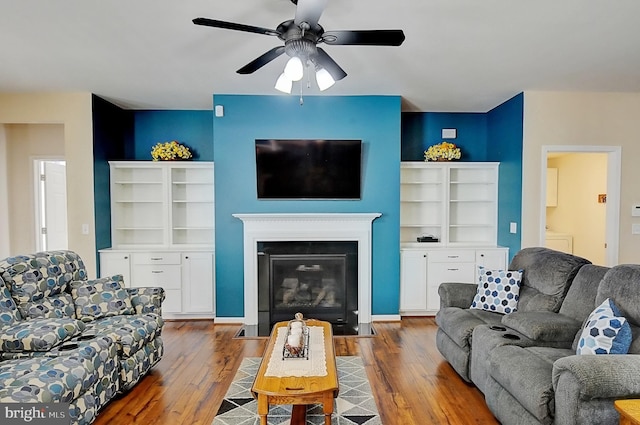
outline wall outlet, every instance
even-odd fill
[[[515,234],[517,233],[517,223],[515,222],[510,222],[510,233]]]
[[[82,224],[82,234],[87,235],[89,234],[89,225],[87,224]]]
[[[636,235],[639,234],[640,234],[640,224],[632,224],[632,234]]]

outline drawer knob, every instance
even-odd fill
[[[157,261],[164,259],[161,257],[153,257],[151,258],[150,259],[150,260]]]
[[[161,270],[153,270],[152,273],[156,274],[163,273],[163,271]]]
[[[450,268],[446,270],[450,271],[457,271],[460,269],[456,268]]]

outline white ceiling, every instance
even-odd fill
[[[319,22],[326,30],[353,29],[403,29],[407,38],[401,47],[323,46],[349,75],[327,91],[326,95],[351,95],[386,94],[402,96],[404,111],[484,112],[525,90],[640,92],[640,0],[331,0]],[[280,94],[272,88],[286,61],[284,55],[249,76],[236,74],[236,70],[281,42],[277,37],[198,26],[190,21],[198,16],[275,29],[280,22],[293,18],[296,9],[290,0],[57,0],[0,0],[0,92],[82,91],[94,93],[128,109],[212,109],[212,94]],[[314,95],[319,93],[314,83],[304,94]]]

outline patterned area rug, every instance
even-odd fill
[[[340,388],[339,394],[335,401],[334,413],[332,417],[332,425],[382,425],[362,361],[358,356],[337,356],[337,362],[338,376]],[[212,425],[259,425],[259,418],[257,414],[257,402],[251,395],[250,390],[260,363],[261,358],[244,358],[239,368],[215,418]],[[290,425],[291,405],[280,406],[271,406],[268,418],[268,425]],[[321,405],[312,405],[307,408],[306,425],[324,424],[324,418]]]

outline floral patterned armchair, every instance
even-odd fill
[[[82,259],[73,251],[52,251],[0,259],[0,402],[56,402],[69,403],[69,413],[74,424],[92,423],[99,409],[118,393],[130,390],[161,358],[163,353],[161,305],[164,299],[163,288],[126,288],[121,275],[89,281]]]

